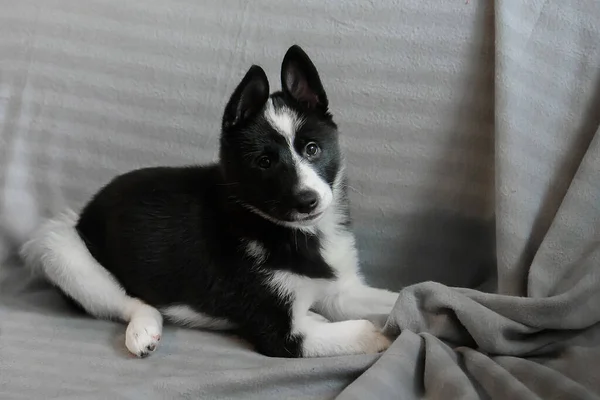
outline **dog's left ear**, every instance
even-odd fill
[[[316,68],[306,53],[297,45],[293,45],[286,53],[283,60],[281,70],[281,83],[283,92],[295,99],[300,105],[309,109],[316,109],[327,113],[328,105],[328,100]]]

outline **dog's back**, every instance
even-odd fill
[[[199,293],[205,292],[202,287],[209,283],[210,268],[218,259],[217,254],[235,251],[223,225],[228,223],[228,216],[224,211],[221,187],[222,182],[217,166],[206,167],[152,168],[138,170],[122,175],[101,190],[83,210],[76,227],[94,258],[116,277],[130,295],[137,297],[156,307],[164,306],[173,303],[190,303],[187,286],[195,285]]]

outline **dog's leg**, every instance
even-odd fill
[[[355,319],[362,319],[374,316],[389,315],[393,308],[398,297],[398,293],[392,292],[384,289],[374,288],[364,284],[357,276],[350,279],[332,284],[324,297],[318,300],[314,308],[320,314],[332,321],[341,321]]]
[[[250,338],[257,346],[258,351],[271,356],[290,357],[314,357],[359,354],[373,354],[386,349],[390,345],[390,341],[372,322],[362,319],[349,321],[331,322],[322,316],[310,311],[314,301],[329,283],[321,280],[312,279],[287,272],[280,271],[272,274],[269,283],[279,298],[262,304],[260,315],[255,312],[251,327],[253,333]]]
[[[284,324],[277,325],[284,320],[272,318],[272,314],[262,318],[255,314],[254,323],[251,328],[253,332],[247,338],[254,344],[259,352],[265,355],[273,357],[325,357],[362,354],[375,354],[388,348],[391,342],[372,322],[365,320],[352,320],[336,322],[328,322],[323,316],[305,310],[301,315],[295,309],[290,316],[290,320]],[[256,325],[259,320],[268,325]],[[281,317],[285,313],[276,314]]]
[[[321,357],[360,354],[375,354],[388,348],[391,342],[374,324],[366,320],[352,320],[337,322],[329,322],[318,316],[308,313],[304,316],[296,319],[294,323],[295,332],[302,337],[302,357]]]
[[[62,215],[58,218],[47,222],[41,228],[21,249],[21,254],[30,268],[42,274],[52,283],[61,289],[64,293],[82,306],[89,314],[98,318],[119,319],[129,323],[126,332],[126,348],[138,357],[143,357],[155,350],[162,332],[162,317],[158,310],[134,298],[128,296],[113,276],[93,258],[75,228],[77,217],[75,213],[70,212]]]

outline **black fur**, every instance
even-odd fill
[[[290,299],[282,298],[264,283],[269,270],[286,270],[312,278],[333,279],[336,273],[321,257],[319,232],[309,233],[271,222],[250,209],[258,210],[279,220],[289,220],[297,200],[297,175],[291,165],[291,153],[283,137],[270,126],[261,112],[269,98],[269,86],[264,70],[254,65],[236,89],[225,109],[222,124],[220,162],[213,165],[176,168],[164,167],[136,170],[117,177],[99,192],[82,211],[76,228],[93,256],[118,279],[129,295],[139,298],[153,306],[187,305],[204,314],[228,319],[239,326],[239,333],[256,346],[261,353],[272,356],[300,357],[302,337],[290,336]],[[306,121],[297,133],[293,145],[300,155],[308,142],[316,142],[322,151],[317,159],[312,161],[315,169],[332,186],[340,168],[337,128],[328,111],[327,99],[315,67],[300,47],[292,46],[282,62],[282,91],[271,95],[275,107],[290,107]],[[249,240],[259,240],[268,251],[268,257],[260,267],[254,267],[243,246]],[[271,167],[265,170],[256,163],[265,155],[269,157]],[[345,195],[334,200],[346,211],[347,207]]]

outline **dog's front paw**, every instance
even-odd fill
[[[361,353],[370,354],[375,354],[384,351],[391,345],[392,341],[382,333],[380,329],[371,322],[366,320],[357,320],[351,322],[354,322],[358,328],[357,333],[357,340],[358,348]]]
[[[127,349],[133,354],[141,358],[146,357],[156,349],[161,338],[162,330],[162,326],[155,318],[149,317],[139,317],[132,320],[127,327],[125,342]]]

